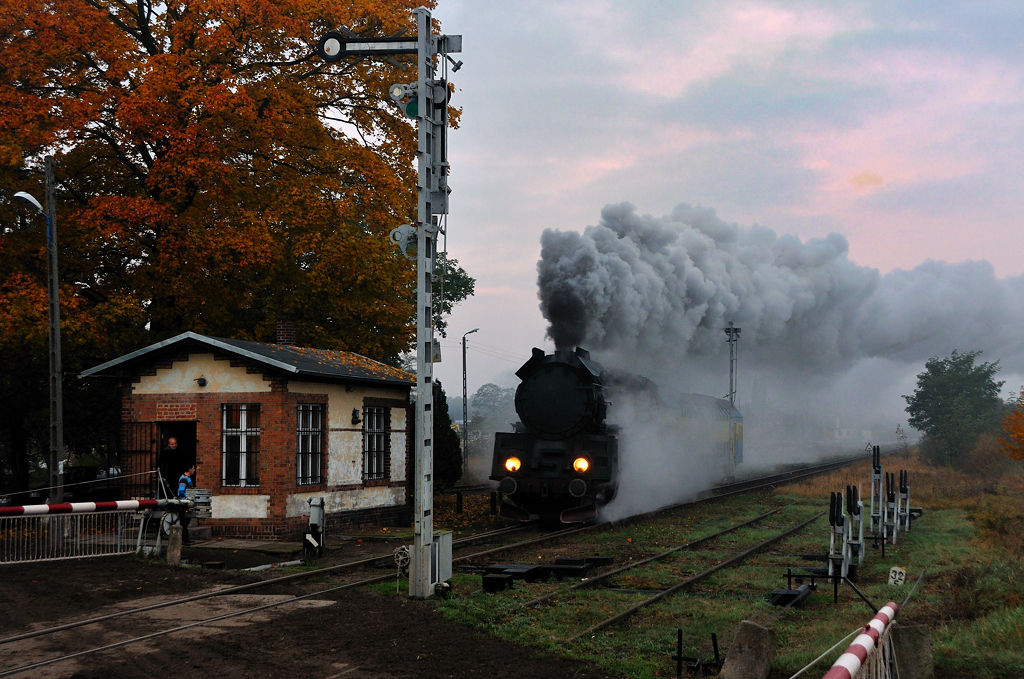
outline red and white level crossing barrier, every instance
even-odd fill
[[[0,507],[0,516],[26,516],[50,514],[74,514],[124,510],[132,510],[164,508],[181,502],[176,500],[151,500],[131,500],[96,502],[64,503]]]
[[[869,655],[874,651],[880,639],[886,632],[895,616],[899,606],[893,602],[888,602],[864,628],[864,632],[857,636],[848,648],[835,662],[829,671],[821,679],[852,679],[857,676]]]

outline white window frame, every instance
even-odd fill
[[[260,404],[228,404],[222,405],[222,473],[221,482],[223,487],[244,487],[259,486],[258,462],[261,432],[260,425]],[[234,455],[238,455],[238,478],[236,484],[228,475],[229,461]],[[237,407],[239,415],[239,424],[237,428],[229,425],[229,416]]]
[[[385,480],[390,477],[390,471],[387,467],[389,463],[390,433],[390,408],[385,406],[364,406],[363,413],[363,482]]]
[[[318,485],[323,483],[323,473],[324,405],[305,403],[297,405],[296,484],[300,486],[311,485]]]

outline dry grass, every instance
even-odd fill
[[[1003,458],[993,459],[990,442],[983,441],[963,463],[971,472],[949,467],[933,466],[914,450],[909,456],[893,455],[882,458],[883,469],[887,472],[908,471],[911,490],[911,504],[929,510],[962,509],[980,531],[980,539],[988,545],[1006,550],[1024,561],[1024,472],[1019,465],[1010,463]],[[863,481],[870,478],[870,460],[825,475],[790,485],[780,490],[784,494],[811,499],[827,498],[832,491],[845,491],[846,485],[860,482],[860,492],[866,506],[870,489]]]

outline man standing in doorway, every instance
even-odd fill
[[[180,467],[178,467],[178,458],[179,454],[177,437],[168,437],[166,444],[162,450],[157,463],[157,468],[162,476],[163,481],[167,483],[166,490],[171,490],[171,480]]]

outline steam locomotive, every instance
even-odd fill
[[[644,377],[606,372],[584,349],[558,350],[549,355],[534,347],[531,358],[515,373],[521,381],[515,395],[515,407],[520,419],[511,432],[496,432],[490,479],[497,481],[502,495],[501,516],[523,522],[538,519],[572,524],[596,519],[597,509],[615,498],[620,472],[619,428],[606,422],[611,395],[628,397],[640,413],[656,417],[660,425],[672,428],[680,441],[687,440],[685,450],[680,447],[679,456],[686,463],[674,466],[684,474],[689,465],[700,465],[726,478],[732,476],[736,465],[742,462],[743,427],[741,414],[726,400],[688,393],[673,404],[663,403],[653,382]]]

